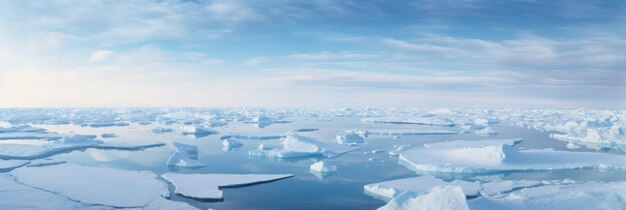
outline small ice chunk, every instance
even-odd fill
[[[261,183],[273,181],[288,178],[293,176],[293,174],[181,174],[167,173],[160,176],[174,185],[176,193],[187,197],[199,199],[223,199],[222,191],[218,188],[231,187],[235,187]]]
[[[409,144],[405,145],[397,145],[394,150],[388,152],[389,156],[399,156],[400,152],[410,149],[413,145],[412,144]]]
[[[366,139],[368,134],[366,131],[362,130],[348,130],[343,133],[340,133],[336,135],[336,137],[337,143],[342,144],[356,144],[365,143],[365,139]]]
[[[100,135],[102,139],[103,138],[114,138],[119,136],[113,133],[104,133]]]
[[[186,126],[182,128],[184,136],[185,135],[210,135],[219,133],[216,130],[198,125],[189,125],[191,126]]]
[[[383,153],[386,151],[382,150],[372,150],[371,153],[374,154]]]
[[[478,192],[481,188],[480,182],[469,182],[460,180],[456,180],[451,182],[446,182],[433,176],[420,176],[416,177],[399,179],[364,185],[364,189],[367,194],[385,201],[388,201],[406,191],[410,191],[418,193],[422,193],[438,185],[455,185],[461,187],[465,196],[469,198],[480,196]]]
[[[410,191],[407,191],[401,194],[390,201],[384,206],[377,210],[400,210],[398,209],[410,210],[469,210],[467,203],[466,197],[463,193],[461,187],[452,185],[443,185],[441,186],[436,186],[429,190],[423,193],[418,193]]]
[[[235,140],[229,139],[224,139],[223,141],[222,139],[223,148],[221,148],[225,151],[231,151],[236,150],[242,146],[243,146],[243,144]]]
[[[310,165],[310,171],[313,171],[323,173],[336,172],[337,170],[337,166],[328,164],[323,161],[320,161]]]
[[[319,141],[312,138],[299,135],[295,133],[289,133],[281,142],[283,148],[264,150],[255,150],[249,151],[249,156],[255,156],[271,158],[287,158],[310,157],[318,156],[331,157],[335,157],[348,152],[358,149],[358,147],[352,147],[344,145]]]
[[[0,172],[5,172],[10,171],[17,168],[21,167],[30,163],[30,161],[24,160],[4,160],[0,159]]]

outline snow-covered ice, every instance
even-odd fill
[[[511,146],[510,140],[505,140],[502,142],[487,140],[489,141],[455,141],[432,144],[428,147],[409,150],[401,153],[399,159],[400,163],[412,170],[454,173],[489,173],[503,171],[546,170],[579,169],[589,168],[618,169],[623,168],[626,164],[626,156],[620,155],[602,153],[561,151],[542,149],[519,150]]]
[[[30,161],[24,160],[4,160],[0,159],[0,172],[4,172],[8,171],[21,167],[30,163]]]
[[[417,176],[419,177],[406,178],[387,181],[365,185],[364,189],[367,194],[383,200],[388,201],[404,192],[409,191],[417,193],[423,193],[436,186],[441,185],[453,185],[461,187],[462,190],[465,196],[470,198],[479,196],[478,191],[482,189],[480,183],[457,180],[450,182],[446,182],[433,176]]]
[[[72,164],[61,164],[42,167],[24,167],[11,171],[10,174],[15,177],[18,183],[33,187],[66,197],[74,201],[87,205],[100,205],[105,207],[124,208],[145,208],[149,209],[166,208],[196,209],[187,204],[166,200],[165,197],[169,197],[169,191],[166,183],[157,179],[157,175],[151,172],[145,171],[131,171],[116,169],[80,166]],[[156,202],[164,206],[158,206],[152,205]],[[35,200],[31,202],[39,202]]]
[[[419,193],[408,191],[402,193],[390,201],[384,206],[377,210],[453,210],[469,210],[467,203],[466,197],[463,193],[461,187],[453,185],[439,185],[441,186],[436,186],[423,193]]]
[[[181,174],[167,173],[160,176],[174,185],[176,193],[184,196],[199,199],[223,199],[222,191],[218,188],[243,186],[248,185],[273,181],[288,178],[294,176],[291,174]]]

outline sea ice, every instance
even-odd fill
[[[100,135],[102,139],[103,138],[114,138],[119,136],[113,133],[104,133]]]
[[[328,164],[323,161],[319,161],[315,163],[314,162],[311,166],[310,164],[310,172],[318,177],[322,179],[328,175],[335,173],[338,171],[337,166]]]
[[[508,193],[520,189],[534,187],[542,185],[541,181],[527,180],[503,180],[499,181],[495,181],[482,184],[482,190],[479,191],[482,196],[493,196]]]
[[[151,132],[159,134],[164,133],[172,132],[173,130],[172,128],[156,127],[158,128],[153,128],[151,131]]]
[[[127,150],[143,150],[148,148],[164,146],[165,144],[161,142],[153,141],[155,142],[147,142],[127,141],[106,141],[104,142],[93,146],[93,148],[102,149],[106,149]]]
[[[482,129],[475,132],[476,134],[481,135],[495,135],[498,133],[490,127],[486,127]]]
[[[413,145],[411,144],[408,144],[404,145],[397,145],[393,146],[396,148],[393,150],[388,152],[388,155],[391,156],[399,156],[400,154],[400,152],[410,149]]]
[[[294,132],[310,132],[319,130],[319,128],[298,128],[300,129],[295,129]]]
[[[461,187],[452,185],[443,185],[441,186],[436,186],[429,190],[423,193],[418,193],[410,191],[407,191],[401,194],[390,201],[384,206],[377,210],[396,210],[400,209],[405,210],[469,210],[467,203],[466,197],[462,191]]]
[[[283,135],[254,135],[234,134],[227,134],[229,135],[224,135],[219,139],[229,139],[248,140],[269,140],[280,139],[286,137]]]
[[[451,127],[455,125],[455,123],[449,120],[445,119],[436,118],[432,117],[427,117],[429,118],[413,118],[409,119],[401,118],[366,118],[362,119],[362,122],[369,123],[380,123],[401,124],[410,124],[425,125],[446,126]]]
[[[35,160],[31,161],[32,162],[25,167],[39,167],[52,165],[56,165],[66,163],[66,161],[57,160],[47,159],[39,159]]]
[[[191,126],[186,126],[182,128],[183,132],[183,135],[190,135],[198,137],[198,138],[201,137],[219,133],[215,130],[210,128],[208,128],[198,125],[189,125]]]
[[[358,149],[358,147],[352,147],[350,146],[319,141],[312,138],[299,135],[295,133],[288,133],[286,137],[281,141],[282,148],[277,149],[255,150],[249,151],[249,156],[255,156],[271,158],[291,158],[315,156],[334,157]]]
[[[23,139],[37,139],[56,140],[60,139],[64,136],[59,134],[53,133],[31,133],[26,132],[22,133],[0,133],[0,140],[4,140]]]
[[[404,129],[397,129],[393,130],[367,130],[367,134],[370,135],[394,136],[416,135],[440,135],[453,134],[457,134],[459,133],[455,131],[445,130],[424,130]]]
[[[70,199],[64,196],[32,187],[16,182],[15,178],[9,174],[0,174],[0,184],[1,188],[0,193],[0,209],[92,209],[96,210],[109,209],[114,209],[113,207],[97,206],[93,206],[70,200]]]
[[[143,208],[152,209],[167,208],[196,209],[186,204],[167,200],[163,197],[169,197],[169,192],[167,184],[157,179],[157,175],[147,171],[131,171],[108,168],[87,167],[70,164],[55,165],[42,167],[25,167],[14,170],[9,173],[16,178],[18,183],[30,186],[69,198],[71,200],[82,203],[86,205],[97,205],[106,207],[121,208]],[[155,206],[154,203],[158,203],[166,206]],[[29,202],[38,202],[36,199]]]
[[[405,151],[400,154],[399,162],[410,169],[417,171],[427,171],[451,173],[487,173],[503,171],[538,170],[552,170],[575,169],[593,168],[610,169],[619,169],[626,166],[626,156],[602,153],[585,152],[558,151],[543,149],[518,150],[511,146],[511,140],[503,140],[503,142],[489,140],[487,141],[455,141],[430,144],[430,147],[420,148]]]
[[[425,192],[438,185],[455,185],[461,187],[463,192],[466,197],[470,198],[479,196],[478,191],[482,189],[480,183],[476,182],[470,182],[459,180],[455,180],[451,182],[446,182],[433,176],[420,176],[418,177],[406,178],[387,181],[365,185],[364,189],[367,194],[383,200],[388,201],[404,192],[409,191],[420,193]]]
[[[223,199],[222,191],[218,188],[243,186],[248,185],[273,181],[288,178],[294,176],[291,174],[181,174],[167,173],[160,176],[174,185],[176,193],[187,197],[199,199]]]

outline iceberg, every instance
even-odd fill
[[[4,160],[0,159],[0,172],[5,172],[10,171],[17,168],[24,166],[30,163],[30,161],[24,160]]]
[[[482,129],[475,132],[476,134],[481,135],[495,135],[498,133],[495,131],[490,127],[486,127]]]
[[[622,155],[588,152],[557,151],[546,149],[540,149],[518,150],[510,145],[515,141],[507,140],[494,141],[488,140],[486,141],[458,141],[434,143],[427,147],[414,149],[402,152],[399,157],[400,164],[405,166],[412,170],[418,171],[452,173],[489,173],[507,171],[521,171],[581,169],[620,169],[626,166],[626,157]]]
[[[186,209],[196,209],[184,203],[170,201],[164,198],[169,196],[168,185],[161,180],[157,179],[157,175],[147,171],[130,171],[118,169],[80,166],[72,164],[61,164],[42,167],[25,167],[16,169],[10,172],[17,182],[31,187],[39,189],[65,197],[73,201],[81,203],[90,206],[96,205],[108,208],[134,208],[157,209],[165,208]],[[33,204],[40,201],[32,200]],[[154,204],[164,205],[158,206]]]
[[[188,197],[198,199],[223,199],[222,191],[219,188],[231,187],[235,187],[255,184],[269,182],[292,177],[294,174],[181,174],[168,173],[161,175],[161,177],[174,185],[175,189],[175,193]]]
[[[222,139],[223,148],[221,148],[225,151],[231,151],[236,150],[242,146],[243,146],[243,144],[237,141],[230,139],[224,139],[223,141]]]
[[[219,133],[216,130],[197,125],[189,125],[191,126],[186,126],[182,128],[183,132],[181,132],[185,135],[194,135],[203,136],[215,134]]]
[[[410,191],[407,191],[401,194],[390,201],[384,206],[377,210],[396,210],[400,209],[407,210],[469,210],[466,198],[462,191],[461,187],[452,185],[444,185],[442,186],[436,186],[423,193],[418,193]]]
[[[421,194],[438,185],[453,185],[461,187],[462,190],[465,196],[469,198],[478,197],[479,195],[478,191],[482,189],[480,183],[476,182],[469,182],[460,180],[456,180],[451,182],[446,182],[433,176],[419,176],[416,177],[393,180],[370,184],[364,186],[365,193],[373,197],[388,201],[396,197],[405,192],[409,191]]]
[[[314,175],[321,179],[323,179],[327,176],[331,174],[337,173],[338,169],[337,170],[337,166],[328,164],[323,161],[319,161],[310,165],[310,172]]]
[[[176,166],[188,168],[201,168],[206,166],[205,164],[197,160],[198,156],[198,149],[196,146],[179,143],[175,142],[171,144],[175,151],[169,158],[167,161],[167,166]]]
[[[282,148],[275,149],[255,150],[249,151],[249,155],[252,156],[272,158],[292,158],[311,157],[320,156],[332,158],[351,151],[358,149],[358,147],[350,147],[350,146],[319,141],[312,138],[299,135],[295,133],[288,133],[286,137],[281,141]]]

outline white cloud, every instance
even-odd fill
[[[100,50],[93,52],[90,57],[90,61],[94,62],[103,61],[109,59],[113,54],[113,52],[108,50]]]

